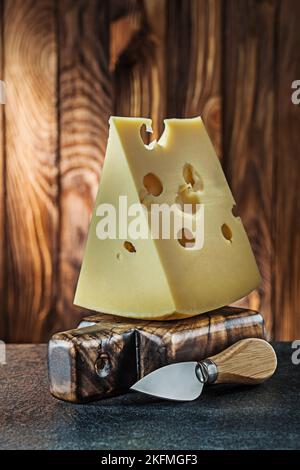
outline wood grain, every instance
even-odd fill
[[[148,0],[147,2],[136,0],[136,2],[129,1],[127,13],[123,12],[123,17],[112,23],[111,28],[112,57],[111,62],[114,73],[114,114],[121,116],[140,116],[152,118],[153,136],[144,134],[145,142],[159,137],[163,129],[163,118],[165,114],[164,88],[165,84],[164,65],[165,0]]]
[[[198,361],[219,352],[241,339],[252,337],[264,338],[263,320],[260,314],[252,311],[228,307],[192,318],[176,321],[162,321],[158,322],[127,319],[110,315],[98,314],[84,320],[84,327],[56,334],[52,338],[49,345],[49,357],[50,387],[52,394],[58,398],[74,402],[84,402],[124,393],[140,378],[167,364],[183,361]]]
[[[222,4],[221,0],[168,0],[167,5],[166,47],[165,54],[167,85],[167,116],[172,117],[192,117],[200,115],[203,119],[218,155],[221,159],[222,151],[222,104],[221,93],[222,85],[221,76],[222,54],[222,24],[221,20]]]
[[[0,314],[0,340],[6,340],[6,323],[7,319],[5,301],[5,227],[5,174],[5,145],[4,112],[4,105],[0,103],[0,300],[2,307]],[[0,0],[0,80],[4,81],[3,54],[3,1]]]
[[[237,203],[237,210],[243,221],[255,254],[263,280],[262,285],[239,304],[263,312],[269,336],[273,333],[273,316],[271,304],[273,243],[272,238],[274,142],[274,111],[275,19],[276,1],[267,1],[247,0],[242,2],[231,0],[224,3],[225,12],[224,89],[224,160],[223,165],[231,188]]]
[[[239,341],[220,353],[210,358],[217,365],[217,377],[214,384],[226,383],[245,384],[252,385],[262,383],[273,375],[277,366],[277,360],[275,352],[269,343],[259,338],[248,338]]]
[[[60,151],[59,165],[60,175],[60,234],[58,279],[59,290],[55,317],[51,329],[57,331],[76,326],[83,311],[73,305],[74,294],[82,259],[86,236],[97,190],[108,136],[108,120],[111,113],[111,87],[108,68],[109,54],[109,42],[108,1],[95,0],[89,1],[76,0],[59,2],[59,105]]]
[[[52,0],[42,0],[38,2],[27,0],[5,1],[4,16],[4,55],[7,101],[5,106],[6,122],[6,242],[7,264],[5,274],[6,278],[9,332],[9,339],[14,342],[39,341],[44,335],[45,323],[52,307],[55,294],[55,270],[58,208],[57,207],[57,173],[56,160],[57,138],[56,101],[56,50],[54,6]]]
[[[299,140],[300,130],[300,107],[292,103],[291,98],[292,91],[291,87],[292,81],[300,79],[300,36],[299,32],[300,18],[300,2],[296,0],[286,0],[280,3],[278,14],[278,55],[276,71],[276,116],[275,125],[276,164],[274,175],[275,192],[273,201],[274,211],[273,227],[274,233],[274,275],[273,280],[274,286],[273,293],[274,335],[277,339],[300,338],[300,317],[299,313],[300,299],[300,196],[299,192],[300,160]]]
[[[287,339],[299,338],[300,262],[299,153],[297,139],[300,131],[299,108],[291,103],[291,82],[300,78],[298,25],[300,21],[298,0],[165,0],[42,0],[35,2],[28,0],[0,0],[0,76],[7,84],[7,104],[0,109],[0,337],[12,341],[38,341],[48,338],[51,332],[75,326],[85,312],[73,306],[73,297],[106,146],[109,114],[149,116],[153,119],[153,136],[143,133],[145,142],[160,136],[164,117],[202,116],[227,176],[256,256],[263,279],[261,287],[237,304],[261,311],[265,318],[269,337]]]

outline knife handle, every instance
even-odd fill
[[[277,365],[277,360],[275,351],[269,343],[261,339],[253,338],[250,338],[239,341],[220,353],[209,358],[217,367],[217,376],[213,383],[257,384],[262,382],[272,376],[276,369]]]

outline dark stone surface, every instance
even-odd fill
[[[164,402],[133,393],[120,397],[103,400],[92,404],[78,405],[58,401],[49,394],[46,363],[46,345],[14,345],[8,346],[6,365],[0,365],[0,449],[7,449],[198,449],[300,449],[300,365],[296,366],[291,363],[292,350],[290,343],[277,343],[275,347],[278,355],[278,369],[274,376],[264,384],[253,387],[210,386],[205,389],[201,398],[194,402],[184,403]]]

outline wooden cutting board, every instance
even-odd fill
[[[260,313],[246,309],[230,307],[225,307],[218,310],[187,319],[174,321],[142,321],[101,314],[86,317],[79,328],[55,334],[49,342],[48,356],[50,391],[55,397],[72,402],[80,403],[125,393],[140,378],[157,368],[173,362],[186,361],[198,361],[217,353],[239,340],[248,337],[265,338],[264,322]]]

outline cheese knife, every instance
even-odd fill
[[[170,400],[181,401],[191,401],[196,399],[201,395],[204,384],[219,384],[223,383],[253,385],[261,383],[271,377],[275,371],[277,366],[277,360],[275,352],[271,345],[267,342],[261,339],[255,338],[250,338],[239,341],[220,353],[204,360],[200,362],[181,362],[168,365],[155,370],[141,379],[132,386],[131,390],[153,396]]]

